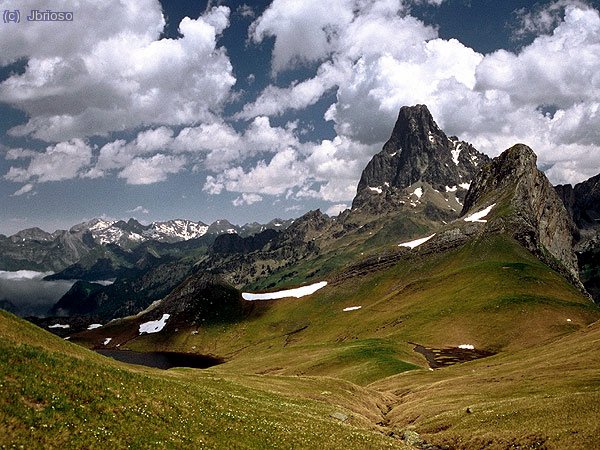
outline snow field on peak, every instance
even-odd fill
[[[454,148],[451,150],[453,162],[458,166],[459,164],[459,156],[461,152],[462,143],[455,141],[453,144]]]

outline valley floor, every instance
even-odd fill
[[[499,355],[433,371],[425,369],[407,372],[363,386],[331,377],[246,375],[217,366],[208,370],[177,369],[165,371],[121,364],[59,339],[6,313],[0,313],[0,381],[3,394],[0,400],[0,447],[5,448],[174,448],[410,448],[399,438],[415,436],[405,432],[415,430],[428,443],[451,448],[595,448],[600,427],[600,360],[599,356],[600,326],[598,322],[541,348],[537,347],[505,355]]]

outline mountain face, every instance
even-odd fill
[[[25,229],[18,232],[13,235],[9,238],[11,242],[15,243],[19,243],[24,241],[33,240],[41,242],[45,242],[52,241],[55,236],[36,227],[33,228]]]
[[[215,253],[221,254],[242,253],[247,253],[259,250],[261,249],[278,235],[278,231],[271,229],[267,229],[253,236],[242,237],[235,233],[227,233],[219,235],[215,240],[211,249]]]
[[[576,247],[581,281],[597,303],[600,303],[600,174],[574,186],[568,185],[562,185],[556,186],[556,191],[561,198],[578,228],[577,242]]]
[[[391,136],[380,153],[375,155],[364,170],[357,188],[357,195],[353,202],[354,209],[368,202],[373,196],[384,194],[388,191],[408,188],[418,182],[429,184],[435,191],[456,193],[459,198],[463,196],[480,166],[489,161],[488,157],[475,149],[469,144],[460,140],[456,137],[448,137],[438,126],[426,106],[419,105],[411,107],[402,107]]]
[[[492,205],[494,213],[486,228],[492,232],[509,232],[525,247],[551,266],[570,276],[571,280],[578,282],[578,273],[577,262],[573,249],[573,238],[575,227],[559,196],[545,175],[536,168],[537,157],[530,147],[522,144],[517,144],[504,152],[482,168],[475,178],[466,196],[462,215],[472,214]],[[555,261],[559,262],[558,268]]]
[[[574,186],[574,187],[569,184],[565,185],[559,185],[555,188],[579,229],[585,229],[600,228],[600,174],[599,174],[587,180]]]
[[[175,289],[156,306],[140,316],[138,321],[157,320],[165,314],[170,315],[167,327],[175,328],[179,324],[186,326],[192,325],[199,326],[220,323],[236,322],[244,319],[253,308],[252,304],[241,299],[239,291],[216,276],[208,274],[198,274],[198,276],[189,278],[176,289]]]
[[[293,221],[287,228],[267,229],[255,235],[242,238],[236,235],[223,234],[216,238],[208,253],[196,263],[197,274],[211,273],[217,275],[230,284],[238,288],[266,277],[276,271],[286,267],[292,266],[302,260],[319,254],[320,250],[319,245],[316,241],[333,222],[329,217],[317,210],[311,211]]]
[[[9,237],[0,236],[0,270],[12,271],[17,270],[58,271],[76,262],[89,253],[96,245],[91,234],[85,230],[78,232],[72,232],[60,230],[51,234],[35,228],[21,231]]]

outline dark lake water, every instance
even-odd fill
[[[177,367],[199,368],[204,369],[223,363],[223,360],[212,356],[172,352],[138,352],[122,350],[101,350],[95,350],[101,354],[112,358],[122,362],[162,369],[167,369]]]

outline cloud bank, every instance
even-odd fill
[[[0,83],[0,100],[27,112],[28,121],[9,130],[12,135],[33,137],[49,143],[43,151],[19,148],[7,150],[6,158],[12,165],[3,178],[22,185],[13,195],[33,194],[35,184],[77,178],[117,177],[132,185],[151,185],[183,172],[202,173],[201,187],[206,194],[235,193],[234,206],[252,205],[271,197],[329,201],[331,215],[341,211],[354,196],[361,170],[388,138],[401,105],[428,104],[440,126],[493,156],[519,141],[531,145],[553,183],[578,182],[597,173],[600,163],[600,13],[582,1],[557,0],[531,11],[516,11],[516,21],[530,41],[515,51],[501,50],[482,55],[455,39],[441,39],[436,29],[411,16],[411,6],[420,1],[382,0],[334,0],[330,2],[275,0],[259,15],[246,6],[235,14],[254,19],[248,30],[249,45],[271,46],[271,84],[227,117],[223,107],[236,97],[233,65],[218,39],[230,24],[230,10],[224,6],[214,7],[196,19],[186,18],[179,23],[179,39],[159,39],[165,23],[158,1],[115,2],[81,2],[79,20],[65,34],[53,33],[50,40],[46,24],[40,23],[24,28],[0,27],[0,37],[6,50],[0,56],[0,65],[27,58],[26,70]],[[332,94],[335,98],[322,119],[332,123],[337,137],[318,141],[306,141],[294,118]],[[135,132],[132,139],[106,139],[102,145],[92,147],[88,138],[120,131]],[[280,75],[287,72],[307,75],[285,85],[277,84]],[[68,8],[69,2],[57,1],[57,7]],[[425,1],[439,6],[440,0]]]

